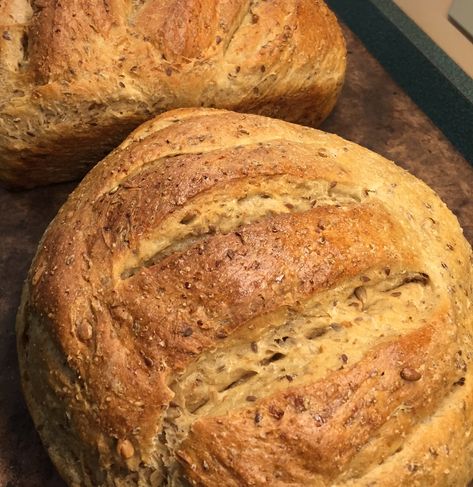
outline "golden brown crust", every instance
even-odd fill
[[[0,6],[0,90],[3,96],[0,112],[0,179],[8,184],[25,187],[78,177],[116,145],[132,129],[153,115],[172,108],[191,106],[212,106],[262,114],[309,124],[318,124],[329,114],[334,105],[344,78],[346,52],[343,36],[335,18],[322,0],[276,0],[269,2],[257,0],[149,0],[145,2],[118,0],[99,2],[84,0],[61,2],[50,0],[8,0]]]
[[[460,486],[472,476],[470,429],[473,403],[471,377],[471,252],[454,217],[429,188],[383,158],[333,135],[261,117],[207,109],[186,109],[169,112],[141,126],[83,180],[46,232],[32,266],[18,318],[18,345],[24,390],[32,415],[57,467],[70,485],[236,485],[270,485],[356,486],[381,485],[396,470],[396,485]]]

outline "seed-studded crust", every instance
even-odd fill
[[[430,188],[382,157],[333,135],[262,117],[208,109],[184,109],[168,112],[143,125],[86,176],[47,229],[30,270],[17,323],[19,356],[24,390],[34,421],[52,458],[64,478],[73,486],[222,486],[294,485],[299,486],[463,486],[473,474],[471,429],[473,409],[471,366],[471,251],[455,218]]]
[[[346,60],[346,51],[342,33],[335,17],[322,0],[105,0],[101,1],[83,0],[5,0],[0,5],[0,179],[12,186],[25,187],[73,179],[83,174],[122,140],[130,131],[149,118],[172,108],[208,106],[266,115],[307,124],[319,124],[332,110],[343,82]]]

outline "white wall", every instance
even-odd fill
[[[473,79],[473,43],[454,26],[448,19],[448,12],[453,0],[393,0],[427,35],[428,35]]]

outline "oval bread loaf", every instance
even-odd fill
[[[322,0],[108,0],[104,1],[74,0],[63,2],[52,0],[6,0],[0,3],[0,180],[11,186],[27,187],[77,178],[112,149],[136,126],[155,115],[171,108],[208,106],[257,113],[307,124],[318,124],[329,114],[334,105],[344,79],[346,51],[342,33],[335,17]]]
[[[380,156],[336,136],[268,118],[209,109],[181,109],[164,114],[141,126],[89,173],[67,201],[43,237],[26,283],[17,327],[22,384],[35,424],[55,464],[70,486],[397,486],[464,486],[472,475],[472,278],[471,251],[454,216],[427,185]]]

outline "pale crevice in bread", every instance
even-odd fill
[[[211,133],[197,138],[188,137],[187,143],[192,146],[191,150],[182,151],[182,145],[175,145],[172,140],[166,140],[166,145],[160,151],[160,158],[154,159],[144,154],[138,164],[134,165],[132,170],[119,180],[114,181],[114,186],[106,188],[100,196],[103,197],[105,193],[113,193],[122,188],[133,187],[133,180],[138,176],[142,176],[148,172],[155,172],[166,163],[172,163],[172,158],[176,159],[174,163],[178,164],[180,158],[187,156],[199,156],[203,158],[208,155],[215,155],[224,154],[230,150],[247,151],[250,158],[251,152],[258,148],[268,148],[278,143],[290,146],[297,146],[304,151],[311,142],[299,137],[276,138],[270,135],[259,137],[257,144],[247,136],[247,131],[241,128],[237,140],[231,140],[229,144],[222,147],[222,141],[213,139]],[[139,136],[135,138],[132,133],[116,151],[128,148],[134,143],[147,139],[150,145],[162,144],[162,135],[156,143],[151,135],[155,132],[174,127],[172,123],[179,124],[189,119],[184,116],[174,120],[169,124],[162,126],[155,126],[151,121],[149,127],[139,131]],[[327,153],[324,147],[320,147],[320,144],[315,143],[316,148],[320,149],[322,157],[326,157]],[[126,158],[128,154],[125,151],[121,158]]]
[[[290,63],[288,63],[294,52],[295,47],[287,44],[287,48],[280,48],[279,52],[280,56],[277,61],[280,65],[276,75],[273,71],[272,63],[259,69],[266,75],[262,76],[255,70],[254,77],[256,82],[246,87],[247,92],[246,95],[251,99],[256,90],[260,90],[258,93],[267,95],[275,83],[270,82],[275,80],[277,76],[287,76],[290,69]],[[273,45],[279,45],[279,36],[286,40],[291,35],[291,31],[297,28],[297,8],[279,0],[278,4],[286,10],[284,17],[278,20],[279,26],[282,26],[282,32],[277,30],[271,32],[258,43],[257,51],[260,53],[267,49],[271,49]],[[232,34],[223,51],[222,62],[225,69],[221,70],[224,76],[236,78],[235,69],[241,61],[239,49],[232,49],[232,43],[237,33],[237,29],[235,29]],[[258,7],[264,2],[257,0],[249,3],[247,10],[239,23],[238,30],[242,30],[250,28],[255,24],[254,20],[258,15]],[[261,89],[262,85],[266,85],[264,90]],[[241,39],[245,38],[243,33]],[[292,17],[292,22],[288,21]]]
[[[254,15],[252,11],[255,7],[256,9],[261,0],[245,0],[243,3],[243,7],[240,7],[238,16],[235,19],[234,25],[229,29],[228,36],[224,42],[222,53],[222,58],[224,59],[229,48],[239,29]]]
[[[188,143],[193,146],[192,150],[183,151],[181,146],[173,146],[171,142],[167,141],[168,146],[161,151],[161,157],[155,159],[144,157],[140,160],[139,164],[123,178],[116,182],[114,187],[108,188],[103,192],[114,192],[118,190],[122,187],[126,188],[130,181],[148,171],[153,172],[157,170],[165,163],[171,163],[170,159],[175,158],[177,163],[179,158],[192,155],[205,157],[206,155],[224,153],[229,150],[246,150],[249,152],[258,147],[270,146],[274,143],[280,142],[284,143],[298,143],[299,141],[289,139],[275,138],[270,136],[266,137],[261,137],[256,145],[251,139],[246,137],[245,131],[240,133],[244,136],[239,138],[237,142],[232,140],[228,146],[223,147],[215,140],[206,141],[212,135],[207,135],[193,141],[189,136]],[[149,134],[140,132],[140,137],[128,141],[128,137],[119,149],[124,149],[130,146],[132,143],[140,141],[150,137],[149,142],[152,143],[153,139]],[[148,130],[155,131],[155,127],[152,124]],[[176,119],[174,123],[181,123],[183,119]],[[168,126],[162,128],[168,128]]]
[[[7,82],[9,86],[14,86],[13,80],[9,79],[7,75],[9,71],[14,72],[21,76],[21,73],[25,66],[25,61],[28,55],[27,49],[28,37],[26,30],[31,20],[33,13],[30,1],[24,0],[12,0],[14,1],[4,2],[0,5],[0,23],[2,31],[2,40],[0,43],[0,77]],[[20,90],[16,91],[5,91],[2,102],[6,102],[10,97],[19,96],[25,96],[19,92],[23,86],[15,86]]]
[[[276,176],[262,180],[244,179],[235,181],[222,187],[214,186],[211,191],[201,193],[190,201],[181,209],[176,211],[160,223],[149,237],[140,240],[138,249],[132,249],[130,254],[116,261],[114,275],[120,275],[122,279],[129,277],[137,273],[143,267],[150,267],[172,253],[182,252],[188,247],[216,232],[226,234],[237,230],[241,225],[251,223],[272,215],[286,213],[303,212],[314,207],[332,205],[339,207],[359,203],[368,196],[363,194],[361,189],[339,185],[334,186],[332,181],[299,179],[286,176]]]

